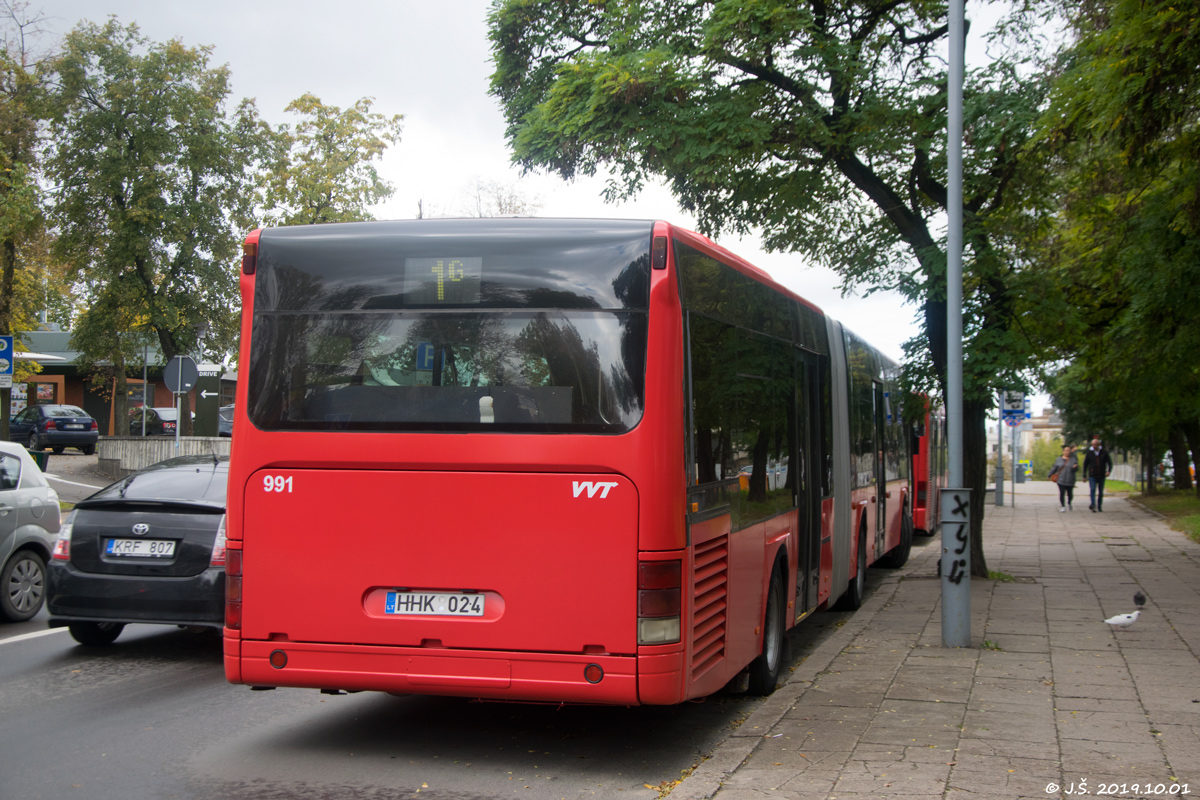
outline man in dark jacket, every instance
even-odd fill
[[[1105,480],[1111,472],[1113,464],[1110,454],[1102,445],[1102,441],[1098,437],[1092,439],[1091,444],[1085,456],[1083,464],[1084,475],[1088,478],[1091,496],[1091,502],[1090,509],[1094,512],[1102,512],[1103,496]]]

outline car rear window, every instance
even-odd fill
[[[75,417],[88,416],[83,410],[77,407],[69,406],[45,406],[44,411],[45,415],[49,417]]]
[[[152,468],[132,474],[92,495],[80,504],[140,501],[200,501],[216,504],[224,504],[226,499],[227,461],[223,460],[215,466],[210,459],[201,462],[199,457],[184,457],[195,458],[201,463],[180,464],[166,468]]]

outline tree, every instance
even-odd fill
[[[1144,447],[1147,463],[1157,463],[1162,448],[1170,443],[1187,476],[1186,449],[1200,453],[1200,367],[1194,359],[1200,344],[1200,223],[1200,167],[1194,155],[1200,148],[1200,81],[1194,67],[1200,59],[1200,26],[1192,9],[1160,0],[1092,0],[1077,7],[1073,20],[1074,44],[1066,54],[1040,136],[1053,145],[1049,152],[1059,165],[1051,190],[1062,206],[1043,242],[1039,259],[1055,275],[1068,309],[1058,333],[1061,357],[1074,362],[1054,380],[1054,392],[1070,424],[1103,432],[1131,447]]]
[[[46,84],[45,66],[33,51],[31,40],[38,35],[41,15],[30,12],[24,3],[0,2],[0,22],[4,27],[0,50],[0,333],[15,333],[32,327],[34,320],[28,309],[27,297],[21,290],[30,286],[20,267],[28,260],[30,243],[40,241],[44,233],[41,194],[37,183],[39,140]],[[2,389],[0,393],[0,439],[8,439],[10,389]],[[20,381],[39,369],[35,365],[23,364],[15,371],[14,380]]]
[[[616,172],[608,194],[613,197],[634,193],[652,176],[664,176],[683,208],[696,214],[705,233],[761,231],[768,248],[801,251],[840,272],[847,288],[898,289],[922,308],[923,334],[907,345],[909,387],[931,396],[946,371],[945,241],[939,228],[946,209],[946,72],[940,52],[948,33],[944,4],[913,0],[837,2],[639,0],[569,4],[548,0],[506,0],[495,5],[489,20],[496,67],[491,88],[504,106],[514,158],[527,169],[546,168],[565,178],[611,166]],[[997,385],[1020,389],[1041,355],[1038,343],[1020,324],[1030,304],[1045,297],[1038,275],[1010,253],[1009,231],[1022,220],[1011,211],[1013,193],[1033,180],[1025,171],[1027,138],[1047,88],[1027,53],[1031,19],[1016,14],[1005,29],[1012,37],[1011,55],[967,75],[964,120],[964,350],[965,482],[974,490],[971,572],[987,575],[981,540],[986,461],[986,419]]]
[[[346,110],[324,103],[314,95],[306,93],[288,105],[285,110],[302,116],[294,128],[285,125],[280,128],[270,169],[264,179],[266,207],[275,213],[268,216],[269,224],[286,225],[372,220],[368,208],[392,196],[395,188],[380,178],[374,164],[390,144],[400,140],[402,114],[389,117],[371,111],[372,100],[364,97]]]
[[[506,216],[532,216],[542,207],[540,198],[526,196],[515,184],[506,184],[493,180],[486,180],[476,175],[465,188],[468,198],[465,211],[467,216],[480,218]]]
[[[231,117],[226,112],[229,69],[209,66],[210,47],[189,48],[177,40],[154,44],[139,35],[136,25],[121,27],[114,17],[102,26],[84,22],[68,34],[55,67],[60,79],[52,114],[53,145],[47,172],[58,188],[53,211],[60,232],[55,251],[68,263],[76,280],[88,287],[93,306],[86,311],[73,339],[74,345],[114,364],[122,362],[123,346],[107,327],[143,315],[165,359],[196,351],[201,324],[218,333],[212,339],[226,347],[235,340],[237,329],[237,264],[242,234],[250,228],[255,164],[264,152],[264,132],[252,102],[244,100]],[[125,397],[124,370],[116,370],[118,397]],[[190,434],[190,415],[185,402],[184,433]]]

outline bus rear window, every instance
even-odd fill
[[[640,421],[644,400],[651,223],[535,220],[443,220],[320,226],[265,230],[260,238],[249,371],[249,419],[265,430],[625,432]]]

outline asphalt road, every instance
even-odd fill
[[[68,450],[61,454],[50,454],[45,474],[62,501],[74,503],[85,498],[98,489],[109,484],[111,480],[101,475],[97,470],[98,456],[94,454],[89,456],[74,450]]]
[[[728,694],[674,707],[616,708],[485,703],[437,697],[396,697],[375,693],[327,696],[313,690],[254,691],[224,682],[220,636],[157,626],[130,626],[110,648],[79,647],[64,630],[46,631],[44,614],[28,623],[0,627],[0,798],[42,798],[222,800],[432,798],[463,800],[510,797],[550,800],[599,797],[658,798],[657,786],[675,781],[711,752],[761,700]]]

